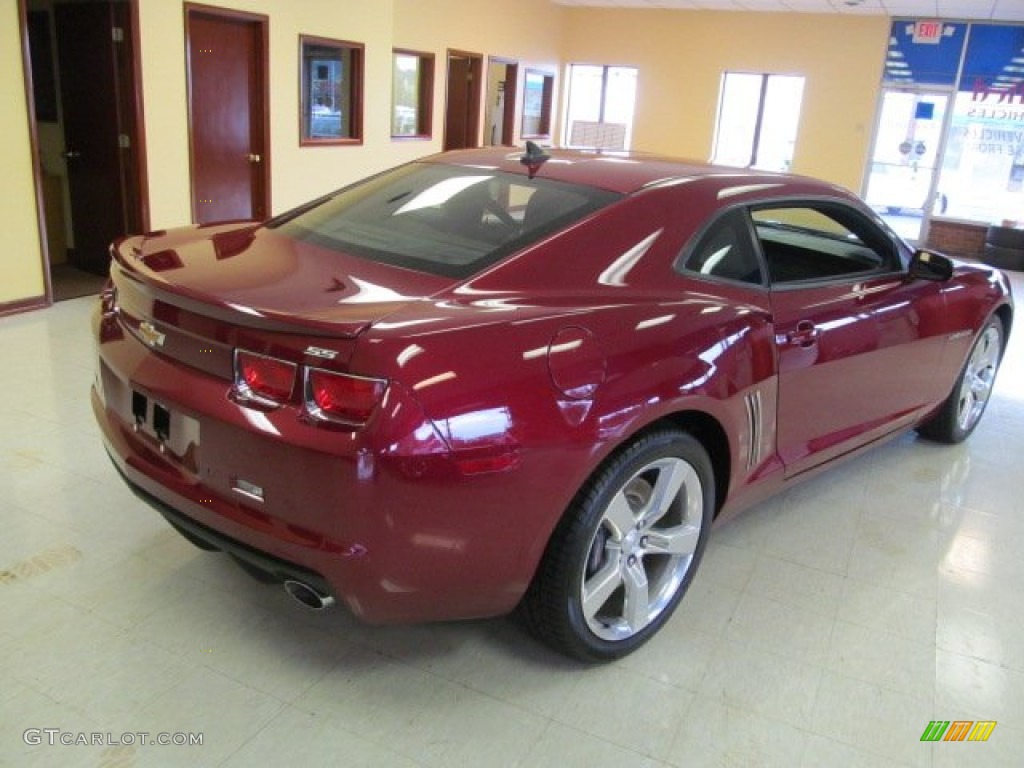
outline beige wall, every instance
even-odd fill
[[[43,273],[28,121],[17,3],[5,0],[0,3],[0,138],[0,168],[4,189],[3,200],[0,204],[0,305],[41,296],[45,291]]]
[[[221,6],[270,16],[272,211],[278,212],[377,170],[442,149],[447,50],[456,49],[520,62],[518,104],[521,110],[523,76],[529,67],[556,74],[556,117],[561,111],[562,62],[577,61],[640,66],[635,148],[706,159],[709,155],[721,72],[727,69],[803,74],[808,80],[793,170],[824,177],[857,190],[865,164],[889,22],[886,17],[572,9],[544,0],[520,0],[513,6],[492,0],[216,0]],[[151,223],[155,229],[186,224],[191,219],[183,0],[139,0],[142,65]],[[0,0],[0,162],[8,192],[0,212],[3,251],[0,255],[0,304],[37,296],[43,293],[42,261],[36,221],[16,0]],[[360,146],[298,147],[298,35],[302,33],[365,43],[364,145]],[[395,47],[431,52],[436,56],[433,137],[429,140],[390,139],[391,51]]]
[[[866,162],[890,21],[884,16],[602,10],[593,8],[568,11],[562,56],[566,62],[630,65],[639,67],[637,106],[633,132],[633,148],[707,160],[711,152],[721,74],[725,70],[803,75],[806,79],[793,171],[821,177],[858,191]]]

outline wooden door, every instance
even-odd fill
[[[69,261],[78,268],[104,275],[109,267],[108,247],[111,241],[127,232],[126,210],[130,209],[137,220],[138,190],[126,195],[125,183],[134,177],[122,169],[122,152],[129,149],[134,130],[121,131],[116,81],[118,65],[116,47],[124,44],[124,30],[115,26],[112,2],[57,4],[54,8],[67,171],[74,247],[69,251]]]
[[[445,150],[466,148],[478,146],[479,136],[479,118],[482,82],[482,56],[478,55],[450,51],[448,57],[447,94],[444,146]]]
[[[518,91],[518,63],[507,64],[504,87],[505,97],[503,106],[502,131],[501,143],[505,146],[514,146],[516,103]]]
[[[137,0],[116,0],[111,6],[114,29],[112,35],[116,40],[114,59],[114,85],[116,94],[119,131],[119,171],[121,180],[122,212],[125,234],[142,233],[149,230],[149,217],[145,161],[144,157],[145,137],[142,103],[137,16]]]
[[[188,7],[186,28],[188,65],[193,220],[198,223],[243,219],[265,219],[269,210],[269,179],[266,53],[267,49],[267,17],[203,8]]]

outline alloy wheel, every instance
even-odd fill
[[[969,431],[979,419],[991,394],[999,364],[1001,348],[1000,331],[995,325],[989,325],[975,344],[965,370],[959,396],[957,414],[957,423],[961,430]]]
[[[655,620],[670,603],[694,561],[704,517],[702,482],[693,466],[681,458],[665,457],[646,464],[622,485],[609,502],[595,531],[584,566],[580,597],[583,615],[591,632],[605,641],[620,641],[631,637]]]

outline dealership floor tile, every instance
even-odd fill
[[[674,619],[650,644],[619,663],[589,669],[563,660],[535,644],[507,619],[411,627],[367,628],[342,610],[314,616],[291,602],[280,589],[253,582],[225,557],[196,551],[124,488],[101,449],[87,399],[94,363],[88,319],[94,299],[83,297],[0,322],[0,766],[283,766],[640,766],[858,766],[1018,766],[1024,741],[1024,483],[1024,326],[1015,330],[986,419],[964,446],[937,446],[908,434],[760,505],[714,531],[701,571]],[[931,721],[997,721],[988,742],[922,743],[921,735]],[[159,733],[202,734],[202,745],[150,745]],[[59,740],[94,739],[103,743],[62,745]],[[1024,299],[1024,278],[1016,274],[1015,292]]]

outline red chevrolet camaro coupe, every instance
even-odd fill
[[[607,660],[635,650],[667,621],[695,575],[713,523],[836,461],[909,428],[940,441],[957,442],[971,434],[985,409],[1013,318],[1009,284],[999,272],[909,248],[863,203],[839,187],[801,177],[704,166],[664,158],[538,150],[492,149],[443,154],[391,170],[267,221],[198,226],[123,239],[114,245],[111,278],[94,317],[99,363],[91,399],[107,449],[128,484],[198,547],[226,551],[255,575],[282,582],[299,601],[320,609],[338,600],[367,622],[426,621],[518,613],[541,640],[578,659]]]

